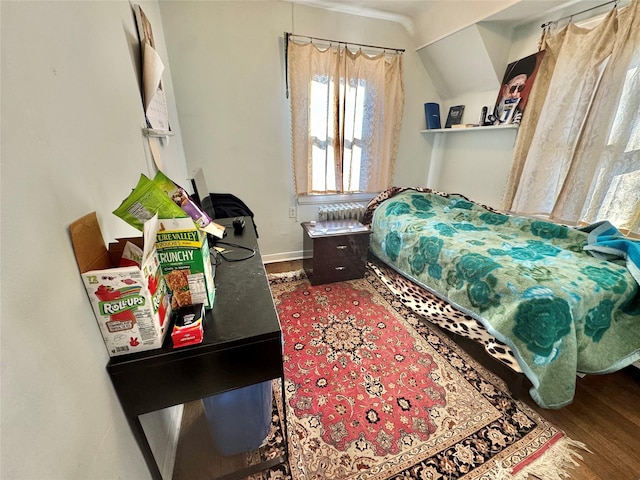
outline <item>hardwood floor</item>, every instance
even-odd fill
[[[615,373],[601,376],[589,376],[578,379],[574,403],[558,410],[546,410],[539,407],[526,393],[519,398],[566,433],[568,437],[586,444],[592,453],[583,452],[583,459],[571,473],[572,480],[640,480],[640,369],[629,367]],[[197,405],[187,405],[185,411],[174,471],[173,480],[197,480],[203,478],[216,478],[216,472],[227,471],[230,463],[238,462],[238,456],[227,458],[210,455],[204,460],[196,452],[196,447],[209,451],[206,427],[203,416]],[[292,261],[265,265],[267,273],[280,273],[302,269],[302,261]],[[204,461],[209,468],[204,468]]]
[[[299,270],[303,268],[302,260],[296,260],[292,261],[280,262],[275,263],[265,264],[265,269],[267,273],[282,273]]]
[[[574,403],[557,410],[546,410],[537,406],[530,397],[523,400],[547,419],[565,432],[568,437],[585,443],[592,453],[583,454],[584,459],[573,473],[572,478],[583,480],[640,480],[640,370],[634,367],[628,367],[616,373],[599,376],[588,376],[578,380]]]

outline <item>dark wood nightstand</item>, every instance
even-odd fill
[[[323,222],[305,222],[301,224],[304,230],[303,245],[303,267],[312,285],[343,281],[363,277],[365,269],[369,243],[370,230],[365,226],[356,220],[336,220]]]

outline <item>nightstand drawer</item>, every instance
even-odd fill
[[[317,262],[314,267],[311,280],[313,284],[321,284],[341,281],[364,277],[365,263],[360,257],[346,257],[341,259],[325,259],[321,262]]]
[[[361,257],[368,249],[368,235],[360,235],[356,236],[344,235],[339,236],[314,239],[314,254],[325,260],[333,258]]]

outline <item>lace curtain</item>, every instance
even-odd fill
[[[292,155],[296,195],[354,192],[378,192],[391,186],[395,166],[404,102],[404,88],[402,72],[402,56],[398,54],[369,56],[361,51],[353,52],[344,47],[321,49],[313,43],[300,44],[290,39],[288,45],[288,74],[289,78],[292,138]]]
[[[542,40],[546,52],[534,84],[516,143],[514,160],[503,199],[503,208],[515,213],[542,216],[564,224],[581,225],[607,220],[626,233],[640,234],[640,3],[633,0],[626,8],[613,10],[594,28],[586,29],[570,24],[554,35],[548,35]]]

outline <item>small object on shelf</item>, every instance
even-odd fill
[[[496,118],[494,114],[495,113],[493,108],[488,106],[484,107],[483,107],[482,111],[484,116],[484,120],[481,120],[480,125],[481,126],[493,126],[496,122]]]
[[[424,104],[426,124],[426,129],[441,129],[440,111],[439,104],[437,103],[429,102]]]
[[[450,107],[446,123],[444,128],[450,128],[454,125],[457,125],[461,123],[464,111],[465,105],[458,105]]]
[[[455,129],[458,128],[469,128],[478,127],[481,125],[477,124],[455,124],[450,127]]]
[[[502,110],[501,115],[498,120],[502,124],[511,123],[513,119],[516,112],[516,108],[519,104],[520,98],[516,98],[510,99],[505,100],[503,109]]]

